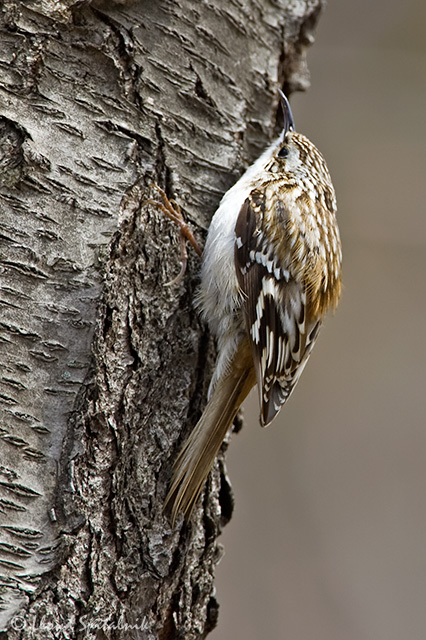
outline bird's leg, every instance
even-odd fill
[[[156,184],[150,185],[156,189],[161,196],[163,203],[150,199],[144,202],[147,204],[151,204],[157,207],[168,217],[180,227],[180,242],[181,262],[182,264],[180,272],[176,278],[166,284],[166,286],[175,285],[181,281],[186,271],[188,256],[186,241],[189,241],[198,256],[202,256],[202,251],[199,246],[191,229],[184,219],[181,209],[176,201],[168,198],[165,192]]]

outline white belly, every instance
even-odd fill
[[[211,384],[211,389],[234,354],[245,330],[243,315],[241,309],[243,301],[239,288],[234,261],[235,226],[242,206],[252,190],[256,187],[257,178],[262,176],[262,169],[270,158],[272,149],[279,141],[275,141],[262,155],[224,195],[220,204],[212,219],[203,255],[203,263],[201,273],[201,285],[199,295],[199,304],[212,332],[217,337],[219,356]]]

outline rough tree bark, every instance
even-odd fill
[[[1,638],[202,638],[215,626],[218,606],[213,594],[214,568],[221,551],[216,538],[232,513],[232,498],[221,455],[190,524],[180,521],[174,531],[161,509],[177,449],[203,409],[214,347],[193,305],[199,261],[192,256],[184,282],[176,287],[163,286],[180,270],[176,228],[145,200],[156,196],[149,184],[160,184],[182,205],[201,242],[220,197],[271,138],[277,117],[277,87],[283,84],[289,93],[308,84],[305,55],[321,8],[321,0],[169,0],[125,2],[85,2],[73,0],[3,0],[0,18],[0,259],[1,271],[0,352],[0,630]]]

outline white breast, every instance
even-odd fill
[[[264,172],[264,167],[271,157],[272,151],[281,140],[281,135],[243,175],[234,186],[225,193],[217,210],[213,216],[203,254],[203,263],[201,273],[201,285],[199,295],[199,304],[212,332],[218,339],[219,356],[216,369],[212,381],[213,386],[234,353],[244,330],[243,316],[239,312],[242,302],[237,279],[234,261],[235,227],[241,207],[250,193],[258,184]]]

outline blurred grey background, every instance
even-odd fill
[[[209,636],[214,640],[241,638],[245,640],[426,640],[426,323],[426,216],[425,212],[426,158],[425,124],[426,104],[426,3],[422,0],[332,0],[320,19],[316,42],[308,54],[312,85],[308,93],[293,95],[291,100],[297,129],[309,136],[326,156],[337,192],[341,233],[344,247],[344,294],[336,316],[328,319],[310,361],[292,397],[274,424],[264,431],[257,424],[257,398],[253,394],[245,405],[246,427],[232,439],[227,463],[236,498],[234,517],[221,538],[226,553],[217,570],[217,596],[221,605],[218,628]]]

